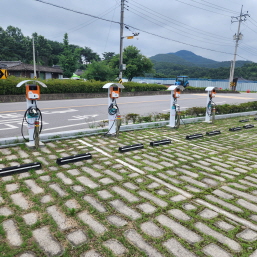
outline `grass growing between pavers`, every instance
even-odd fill
[[[216,251],[235,256],[250,256],[257,248],[257,197],[256,152],[255,145],[257,141],[256,128],[230,132],[228,128],[241,126],[239,117],[225,120],[218,120],[213,124],[199,123],[182,126],[177,130],[160,128],[120,133],[119,138],[95,136],[74,139],[53,141],[36,151],[23,146],[0,149],[0,168],[38,161],[42,163],[42,169],[1,178],[0,188],[0,249],[4,256],[18,256],[24,253],[32,253],[36,256],[79,256],[93,249],[102,256],[178,256],[182,252],[189,256],[215,256]],[[58,166],[55,159],[87,152],[91,152],[93,158],[90,160]],[[119,154],[118,147],[138,143],[144,144],[144,149]],[[172,139],[172,144],[152,147],[148,143],[167,138]],[[45,244],[40,243],[40,239],[35,231],[48,230]],[[186,135],[202,133],[205,137],[186,141]],[[205,136],[206,131],[220,130],[221,134],[213,136]],[[111,156],[110,158],[98,151],[99,148]],[[251,117],[249,123],[256,125],[256,121]],[[205,201],[203,206],[198,200]],[[89,143],[92,147],[87,146],[84,142]]]

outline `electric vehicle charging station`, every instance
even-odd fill
[[[32,148],[44,145],[43,143],[39,141],[39,136],[38,138],[37,132],[40,133],[42,128],[42,116],[40,111],[37,106],[37,102],[40,98],[40,88],[39,84],[43,87],[47,87],[45,84],[39,81],[33,80],[25,80],[27,81],[22,81],[15,86],[20,88],[23,84],[26,84],[26,95],[27,110],[26,111],[23,118],[21,131],[23,136],[23,126],[24,120],[26,121],[28,130],[29,137],[29,141],[26,144],[27,146]],[[27,84],[26,83],[30,82],[31,81],[38,84]],[[40,130],[39,128],[40,125]]]
[[[125,88],[124,87],[122,84],[118,83],[107,83],[102,87],[108,89],[108,121],[109,119],[108,128],[108,133],[107,131],[106,135],[118,135],[120,126],[121,126],[121,117],[120,115],[118,106],[116,101],[120,96],[121,89]]]
[[[215,107],[216,105],[212,100],[215,96],[217,88],[218,87],[208,87],[204,90],[207,91],[207,100],[206,111],[205,122],[212,123],[214,122],[215,118],[215,113],[216,109]]]
[[[184,87],[180,85],[173,85],[166,89],[171,91],[171,102],[170,115],[170,119],[168,127],[174,128],[178,128],[180,124],[180,107],[177,103],[177,100],[180,96],[181,91],[185,90],[184,89]]]

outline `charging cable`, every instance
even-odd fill
[[[42,115],[40,109],[37,108],[37,106],[30,106],[26,111],[23,117],[22,125],[21,128],[21,132],[22,136],[25,141],[30,141],[26,139],[25,139],[23,131],[24,122],[31,126],[36,124],[33,122],[38,121],[40,121],[39,134],[41,133],[43,126],[42,119]],[[27,119],[29,118],[34,118],[32,123]],[[35,125],[34,131],[33,139],[34,138],[35,140],[35,131],[36,127]]]

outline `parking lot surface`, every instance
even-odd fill
[[[257,256],[257,148],[256,121],[251,116],[246,124],[239,122],[240,118],[235,118],[217,121],[213,124],[199,123],[182,126],[177,130],[162,128],[122,132],[118,138],[97,136],[83,137],[75,139],[50,141],[38,150],[29,149],[24,145],[0,149],[0,169],[27,163],[39,162],[43,165],[41,169],[0,177],[0,246],[1,256],[20,256],[24,257],[43,256],[79,256],[83,257],[112,256],[175,256],[179,257],[204,256],[226,257],[231,256]],[[56,164],[56,159],[82,153],[92,153],[92,159],[61,165]],[[145,148],[123,153],[118,152],[118,147],[142,143]],[[171,144],[152,147],[150,142],[171,138]],[[187,141],[186,136],[202,132],[203,137]],[[221,134],[208,136],[204,133],[219,130]],[[252,124],[256,126],[248,129],[243,128],[247,124]],[[237,131],[228,131],[234,127],[242,127]]]

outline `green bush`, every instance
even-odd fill
[[[41,87],[41,93],[44,94],[72,93],[97,93],[106,92],[107,90],[102,88],[107,82],[96,81],[92,80],[86,81],[81,80],[63,79],[50,79],[46,80],[40,80],[48,86],[45,88]],[[9,76],[6,80],[0,80],[0,95],[15,95],[24,94],[25,91],[24,86],[17,88],[16,86],[20,81],[29,80],[25,78],[18,78],[13,76]],[[166,86],[155,84],[143,84],[132,82],[128,82],[124,83],[124,87],[123,92],[155,91],[166,90]],[[34,82],[30,82],[31,85]]]
[[[219,105],[216,106],[216,114],[224,114],[235,113],[253,111],[257,111],[257,101],[252,102],[242,103],[237,105],[235,104],[231,105],[227,104]],[[197,117],[201,116],[205,116],[206,111],[206,107],[191,107],[193,108],[188,108],[188,109],[184,111],[184,115],[189,116],[197,116]]]

